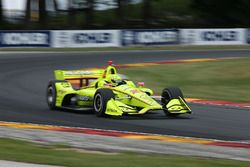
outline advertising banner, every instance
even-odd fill
[[[182,29],[180,35],[181,33],[181,38],[182,44],[199,45],[241,45],[246,43],[245,37],[246,33],[245,34],[245,29],[236,28],[234,29]]]
[[[94,47],[119,47],[120,45],[119,35],[120,36],[119,30],[88,30],[84,31],[78,30],[76,31],[52,31],[52,46],[58,48],[66,47],[75,48]]]
[[[179,44],[179,30],[177,29],[158,29],[146,30],[142,30],[138,29],[140,30],[122,30],[121,37],[122,45],[126,46],[133,45],[164,45],[175,44]]]
[[[50,47],[50,32],[48,31],[0,31],[0,47]]]

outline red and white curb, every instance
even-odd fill
[[[227,106],[234,107],[241,107],[250,108],[250,103],[238,103],[225,101],[213,100],[206,100],[194,98],[188,98],[184,100],[188,101],[186,102],[193,103],[203,104],[210,105]]]
[[[139,133],[133,132],[119,131],[111,130],[95,129],[87,128],[75,127],[55,126],[49,125],[29,124],[25,123],[9,122],[0,121],[0,127],[4,127],[22,129],[29,129],[44,130],[48,131],[65,132],[78,133],[83,134],[94,135],[105,136],[123,138],[128,139],[149,140],[156,140],[165,142],[184,143],[197,144],[204,145],[219,146],[226,147],[250,149],[250,143],[246,142],[228,141],[217,140],[207,139],[189,137],[185,137],[168,135],[161,135],[155,134]]]

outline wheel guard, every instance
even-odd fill
[[[173,99],[168,102],[166,106],[166,108],[169,113],[175,114],[190,113],[191,113],[191,110],[186,103],[185,100],[180,97],[178,98],[180,99]]]
[[[131,115],[144,114],[150,110],[161,110],[163,109],[161,105],[153,106],[149,106],[144,108],[139,111],[134,107],[132,107],[121,102],[117,100],[111,99],[107,102],[107,104],[105,114],[113,116],[121,116],[125,113]],[[180,96],[179,99],[174,99],[170,100],[168,104],[167,103],[166,108],[170,113],[177,114],[191,113],[191,110],[186,103]]]
[[[105,114],[115,116],[122,116],[124,112],[125,113],[137,113],[137,110],[136,109],[121,102],[113,99],[112,99],[108,101],[106,109]]]

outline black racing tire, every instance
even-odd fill
[[[56,81],[50,81],[47,87],[46,94],[46,98],[48,106],[50,110],[54,110],[58,109],[56,107],[56,99],[57,93],[55,83],[56,85]]]
[[[96,116],[101,117],[102,117],[106,116],[105,111],[106,111],[107,103],[110,99],[115,97],[115,96],[112,90],[105,88],[101,88],[103,89],[98,89],[95,94],[94,96],[94,100],[93,105],[94,105],[94,109]]]
[[[175,114],[171,113],[167,110],[166,106],[169,101],[173,99],[179,99],[180,96],[183,100],[184,98],[183,94],[180,88],[176,87],[170,87],[168,88],[163,89],[161,97],[161,101],[164,113],[168,116],[177,116],[180,114]]]
[[[56,98],[57,96],[56,83],[61,82],[68,82],[64,80],[52,80],[54,81],[50,81],[48,84],[46,91],[46,99],[48,106],[50,110],[56,110],[59,108],[57,107],[56,106]]]

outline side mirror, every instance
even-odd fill
[[[145,83],[143,82],[139,82],[137,83],[138,87],[144,87]]]

